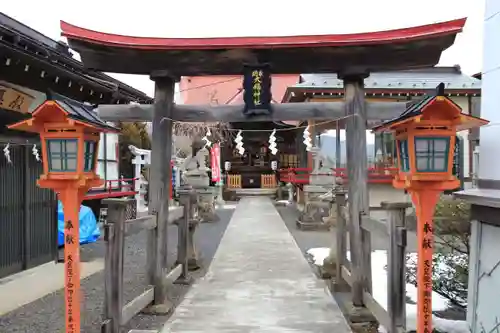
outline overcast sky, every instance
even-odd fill
[[[440,64],[445,65],[459,64],[465,73],[473,74],[482,70],[482,29],[484,6],[484,0],[351,0],[347,1],[321,0],[310,1],[268,0],[237,1],[231,0],[184,0],[180,1],[150,0],[133,1],[101,0],[90,0],[74,2],[59,0],[16,0],[14,1],[2,1],[1,10],[8,15],[54,39],[60,39],[59,21],[63,20],[84,27],[100,31],[128,35],[159,37],[198,37],[321,34],[350,33],[392,29],[424,24],[464,17],[469,17],[464,32],[457,39],[455,44],[443,54]],[[147,76],[112,74],[117,78],[134,87],[152,96],[154,86]]]
[[[27,0],[4,1],[0,7],[4,13],[56,40],[61,38],[59,22],[61,20],[90,29],[117,34],[156,37],[201,37],[289,35],[351,33],[393,29],[438,22],[457,18],[468,17],[464,32],[459,35],[454,45],[443,54],[439,65],[452,65],[459,64],[464,72],[471,75],[482,70],[482,29],[484,10],[484,0],[353,0],[345,1],[323,0],[290,2],[289,0],[254,0],[250,1],[216,0],[209,1],[199,0],[166,1],[162,0],[121,1],[113,0],[93,0],[79,1],[72,4],[66,0],[47,0],[43,1]],[[153,83],[145,76],[118,74],[110,74],[114,77],[152,96],[154,89]],[[372,143],[373,137],[368,134],[368,141]]]

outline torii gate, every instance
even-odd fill
[[[165,223],[168,217],[168,188],[171,184],[169,162],[171,154],[172,122],[237,122],[345,119],[340,124],[346,128],[349,200],[349,214],[351,218],[351,258],[356,268],[352,273],[354,281],[359,281],[361,257],[360,214],[368,214],[366,135],[367,126],[397,117],[405,110],[405,103],[365,102],[364,81],[370,72],[407,69],[437,65],[443,50],[453,44],[457,33],[461,32],[466,20],[459,19],[434,24],[388,31],[338,35],[269,37],[192,38],[162,38],[130,37],[92,31],[61,21],[62,35],[67,37],[70,47],[78,52],[85,66],[99,71],[149,75],[155,82],[155,105],[99,105],[98,110],[101,118],[108,121],[153,121],[153,129],[151,177],[149,211],[159,213],[158,229],[164,238],[166,230]],[[274,74],[335,73],[344,81],[345,102],[273,104],[269,106],[268,113],[251,116],[244,115],[244,105],[202,106],[174,104],[174,84],[183,76],[212,75],[242,75],[245,65],[256,65],[267,64]],[[353,302],[355,306],[363,306],[362,288],[353,288]],[[160,278],[161,272],[154,272],[150,279]],[[165,295],[155,295],[155,302],[163,300]]]

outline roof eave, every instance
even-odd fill
[[[372,44],[382,44],[430,38],[438,36],[456,34],[462,31],[467,18],[462,18],[454,20],[419,26],[393,30],[350,34],[342,34],[299,36],[246,37],[193,38],[157,38],[129,36],[100,32],[76,26],[63,21],[60,22],[62,34],[68,41],[75,40],[85,41],[91,44],[105,45],[122,48],[143,49],[186,50],[217,49],[280,48],[311,47],[348,46],[360,46]]]
[[[13,55],[22,54],[30,61],[34,60],[40,64],[43,69],[47,68],[61,76],[61,78],[66,77],[81,84],[90,86],[95,92],[104,93],[112,92],[114,90],[97,80],[111,81],[118,85],[118,98],[128,101],[137,101],[152,102],[153,99],[144,93],[117,80],[101,72],[96,72],[86,69],[81,62],[73,58],[68,45],[50,38],[22,23],[4,14],[0,13],[0,28],[6,33],[19,37],[12,43],[5,39],[1,46],[8,49]],[[25,43],[32,48],[28,49],[22,47],[18,47],[19,41]]]
[[[92,123],[88,121],[83,120],[77,117],[69,115],[68,118],[75,120],[78,123],[86,127],[93,128],[99,130],[100,132],[111,133],[119,133],[119,129],[109,125],[104,126],[100,124],[94,123]]]
[[[289,88],[290,92],[303,93],[311,93],[334,92],[343,92],[345,88],[341,87],[323,87],[319,86],[309,87],[311,86],[301,87],[293,86]],[[388,92],[386,93],[397,91],[412,93],[418,93],[427,92],[430,90],[425,88],[419,89],[404,89],[382,88],[378,88],[366,87],[363,89],[367,92],[374,91]],[[473,88],[455,89],[451,88],[444,90],[447,92],[456,93],[457,91],[462,93],[472,93],[476,94],[481,93],[481,88]]]
[[[430,25],[387,31],[359,34],[307,36],[196,38],[153,38],[124,36],[93,31],[62,22],[63,36],[66,36],[71,47],[80,53],[82,60],[86,66],[100,71],[148,75],[155,71],[168,69],[171,75],[180,76],[223,75],[242,75],[243,64],[251,59],[262,59],[272,65],[274,74],[319,73],[329,73],[341,71],[351,64],[370,72],[391,70],[412,69],[433,66],[438,63],[441,53],[454,43],[456,35],[462,31],[466,19],[460,19]],[[356,64],[352,64],[351,57],[359,59]],[[231,54],[231,62],[222,62]],[[343,47],[349,54],[339,51]],[[316,48],[322,48],[322,52],[316,52]]]

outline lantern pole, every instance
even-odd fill
[[[417,257],[417,290],[418,294],[417,299],[417,333],[432,333],[432,296],[433,284],[432,280],[434,235],[433,222],[434,211],[441,194],[442,190],[419,188],[410,190],[412,201],[416,207],[417,225],[417,240],[418,244]]]
[[[64,217],[64,265],[65,277],[65,333],[81,333],[81,295],[80,256],[79,213],[81,204],[89,188],[102,185],[102,180],[98,179],[89,180],[85,179],[65,180],[58,180],[48,179],[42,175],[38,182],[39,187],[53,189],[58,195],[58,199],[62,202]]]
[[[59,198],[62,202],[64,215],[64,239],[65,285],[65,322],[66,333],[77,333],[81,332],[81,324],[80,305],[81,301],[80,274],[80,261],[79,212],[82,201],[87,189],[79,187],[77,182],[73,182],[59,192]]]

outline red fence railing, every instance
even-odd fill
[[[109,198],[129,196],[132,196],[136,194],[135,189],[135,183],[139,178],[120,178],[122,179],[106,180],[104,186],[100,188],[94,188],[85,196],[84,200],[91,200]]]
[[[279,169],[279,180],[283,182],[289,182],[293,184],[309,184],[312,169],[308,168],[288,168],[288,169]],[[394,167],[384,168],[376,168],[372,167],[368,169],[368,182],[371,183],[390,184],[392,181],[398,169]],[[341,177],[345,184],[348,180],[346,168],[333,168],[331,174],[315,174],[315,176],[330,176]]]
[[[130,191],[134,191],[135,194],[135,181],[139,179],[135,178],[122,178],[120,179],[110,180],[106,180],[105,183],[105,187],[106,191],[110,193],[118,190],[126,192]]]

